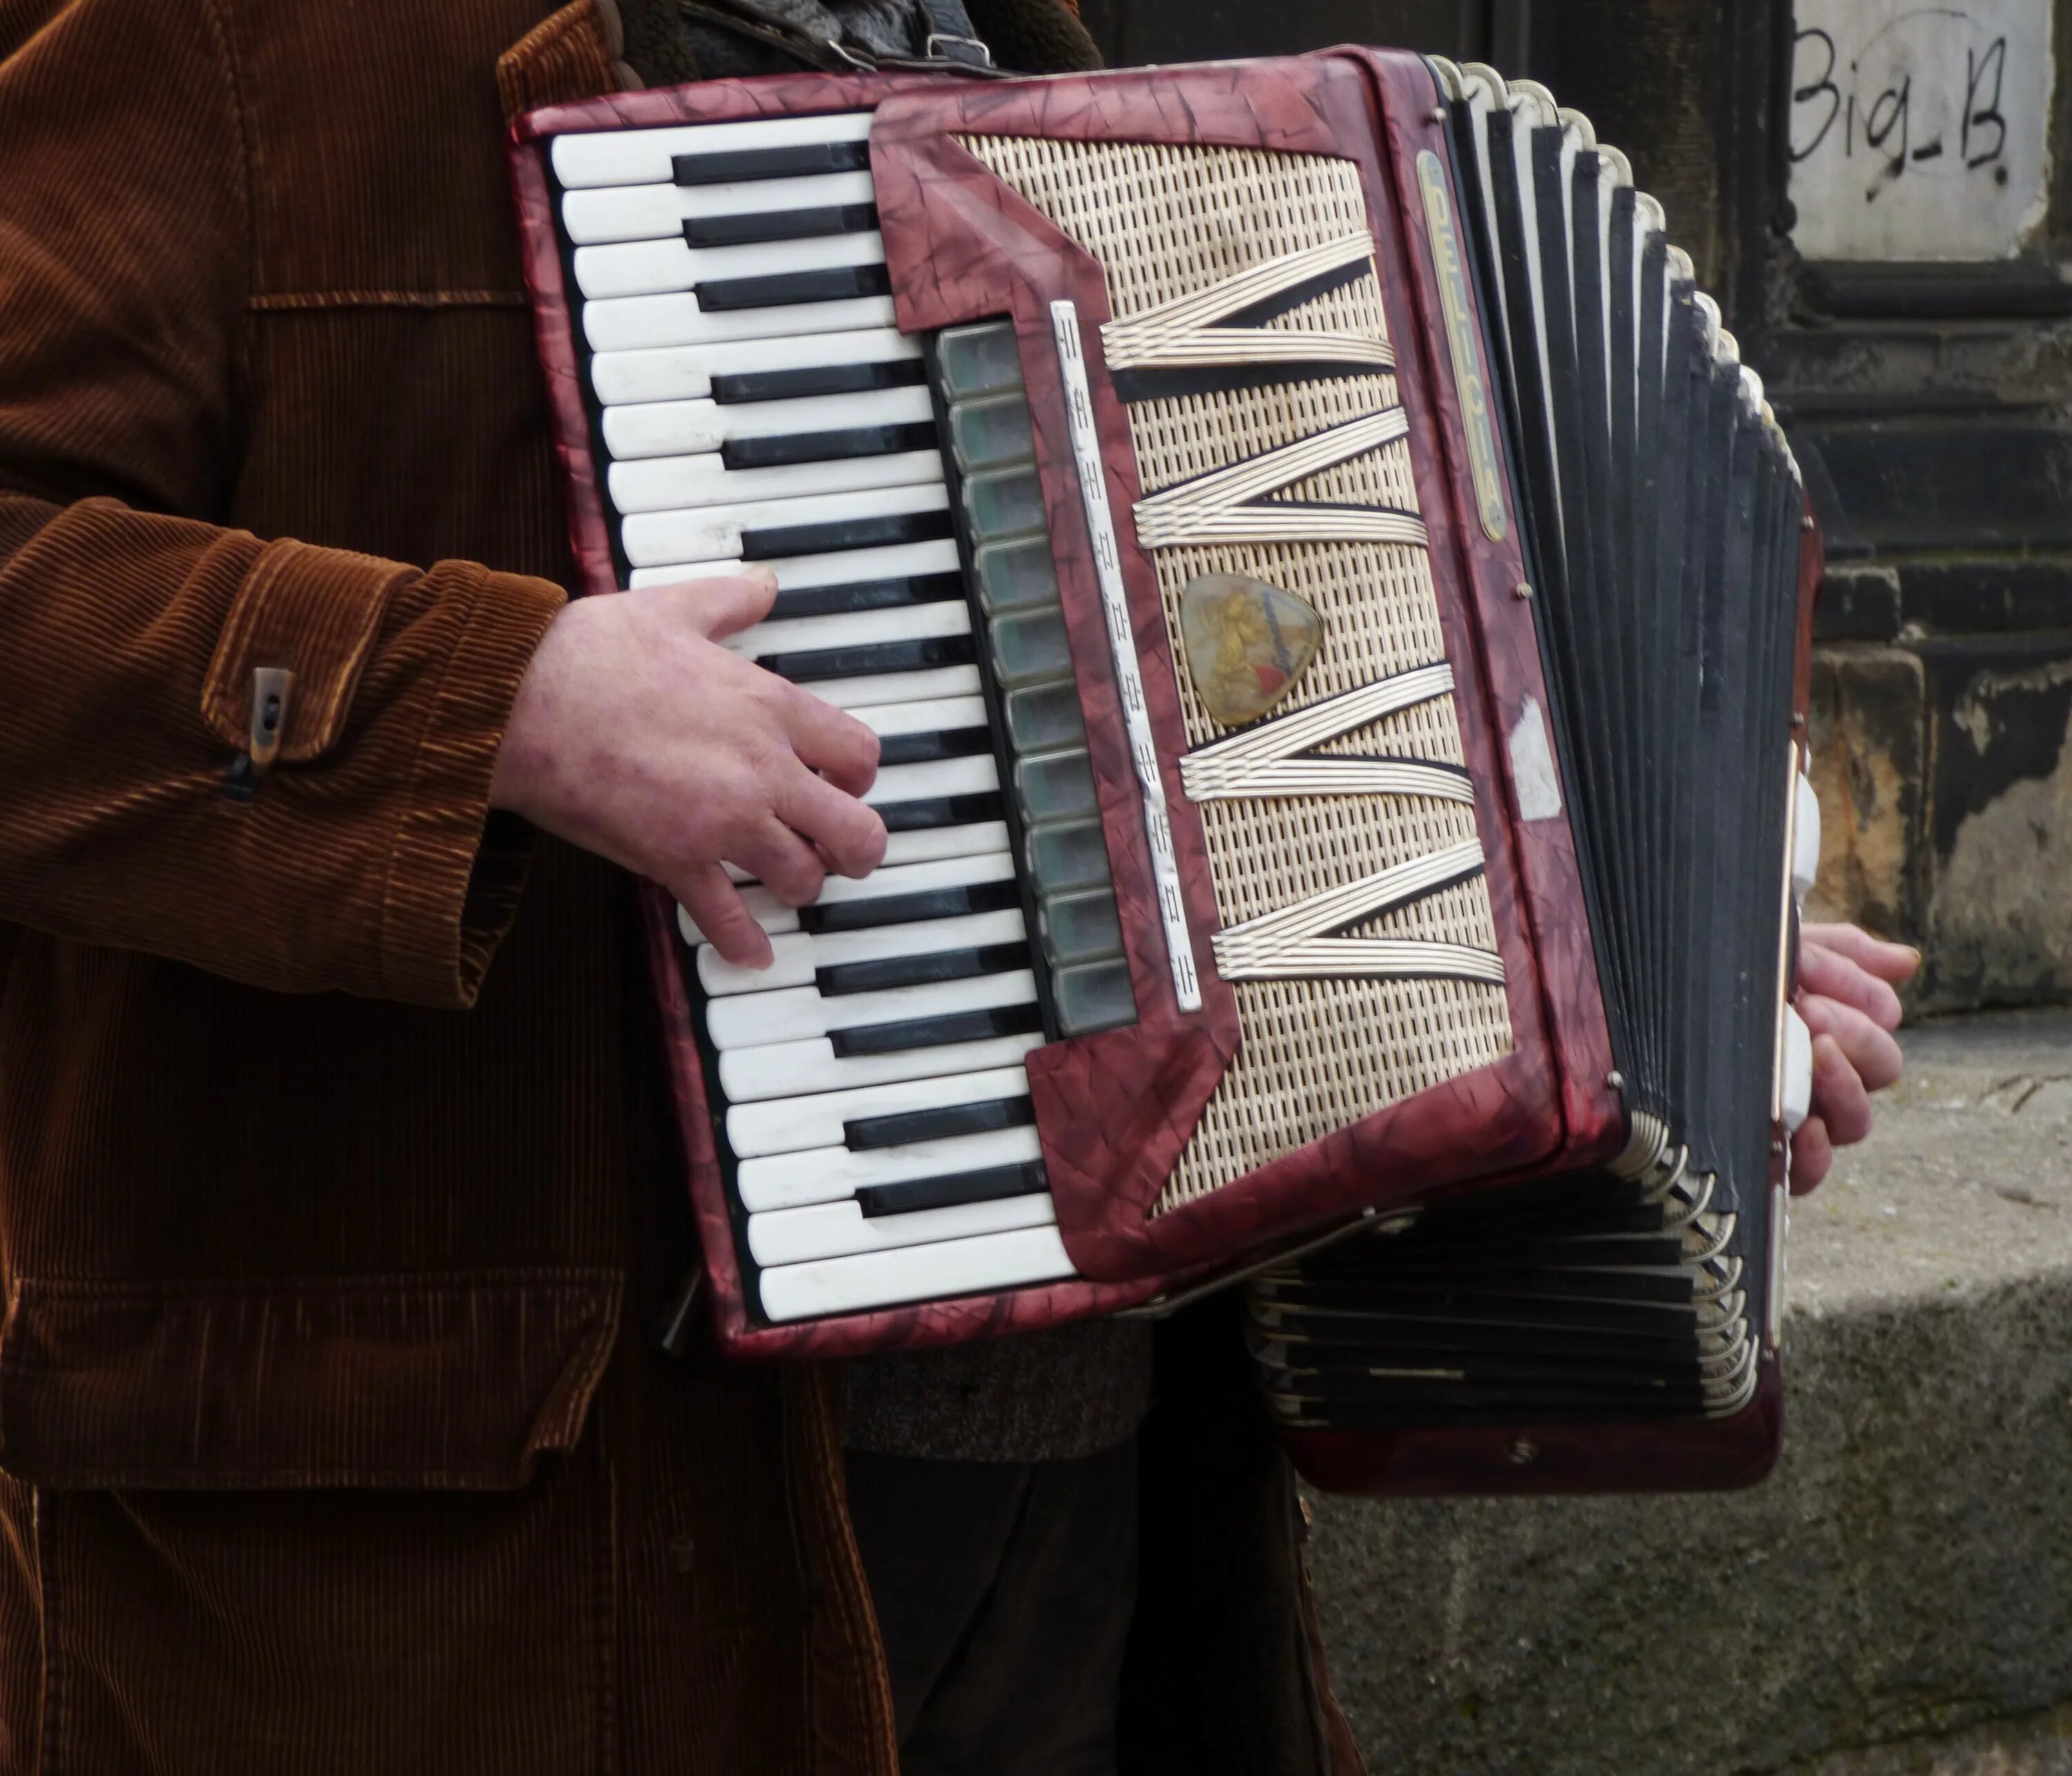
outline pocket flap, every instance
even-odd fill
[[[616,1334],[622,1281],[615,1272],[557,1269],[295,1281],[284,1283],[117,1284],[18,1278],[0,1338],[0,1467],[36,1485],[60,1487],[364,1487],[507,1489],[524,1484],[540,1454],[574,1448]]]

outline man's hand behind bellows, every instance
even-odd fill
[[[572,601],[550,626],[521,682],[495,766],[491,800],[548,831],[663,884],[680,901],[722,956],[739,964],[766,964],[771,948],[722,865],[736,864],[791,905],[805,905],[818,894],[826,871],[861,877],[882,861],[886,839],[882,820],[858,800],[874,780],[878,738],[859,722],[717,645],[717,639],[763,619],[776,596],[774,578],[758,574]]]
[[[1893,1034],[1901,1021],[1901,1004],[1895,989],[1911,977],[1922,960],[1918,950],[1878,940],[1852,924],[1808,924],[1801,927],[1797,1006],[1812,1038],[1812,1112],[1791,1142],[1790,1188],[1800,1194],[1819,1184],[1832,1165],[1834,1149],[1864,1140],[1873,1125],[1872,1095],[1897,1080],[1903,1058]]]

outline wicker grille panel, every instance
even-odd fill
[[[1235,982],[1243,1046],[1157,1207],[1164,1212],[1416,1092],[1493,1063],[1513,1046],[1503,989],[1456,980],[1297,980]],[[1367,227],[1355,168],[1338,159],[1245,150],[973,137],[963,145],[1103,264],[1113,313],[1124,318],[1279,257]],[[1276,714],[1447,657],[1425,551],[1388,545],[1330,542],[1174,548],[1156,553],[1190,746],[1224,733],[1193,693],[1178,629],[1179,593],[1197,574],[1250,574],[1304,598],[1324,619],[1325,643],[1294,695]],[[1327,888],[1476,837],[1471,808],[1424,798],[1371,796],[1207,801],[1201,806],[1219,917],[1229,926]],[[1147,495],[1396,405],[1396,379],[1379,372],[1140,402],[1129,409],[1141,479]],[[1419,937],[1492,949],[1495,936],[1486,886],[1478,877],[1421,898],[1357,927],[1353,935]],[[1418,511],[1408,445],[1398,442],[1321,472],[1276,497]],[[1321,750],[1463,762],[1453,705],[1442,698],[1386,717]],[[1388,338],[1380,290],[1371,273],[1265,324],[1289,328],[1326,327]]]

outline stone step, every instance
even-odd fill
[[[2072,1697],[2072,1014],[1996,1014],[1926,1025],[1904,1034],[1910,1073],[1885,1100],[1879,1128],[1792,1217],[1786,1342],[1789,1398],[1786,1454],[1766,1485],[1742,1494],[1511,1502],[1318,1499],[1311,1553],[1338,1687],[1375,1775],[1622,1776],[1794,1770],[1829,1775],[1822,1759],[2054,1708]],[[1918,1766],[2024,1776],[2062,1766],[2032,1762]],[[1915,1765],[1836,1765],[1848,1773]]]

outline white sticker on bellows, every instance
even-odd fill
[[[1812,1082],[1811,1037],[1807,1027],[1794,1008],[1786,1006],[1784,1012],[1784,1038],[1780,1061],[1782,1073],[1780,1095],[1781,1115],[1788,1133],[1795,1133],[1810,1115]]]
[[[1558,775],[1551,749],[1544,715],[1536,699],[1528,697],[1508,738],[1509,754],[1521,820],[1530,822],[1560,816],[1563,806]]]
[[[1795,779],[1797,799],[1792,874],[1794,897],[1801,911],[1817,877],[1821,841],[1821,818],[1819,802],[1809,779],[1802,773]]]

